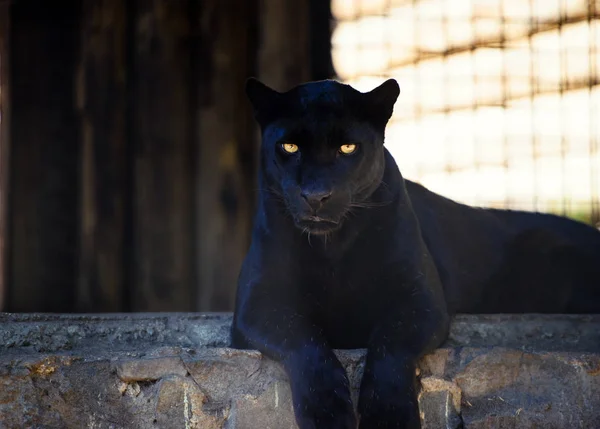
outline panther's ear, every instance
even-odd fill
[[[363,98],[371,112],[372,119],[385,126],[392,115],[394,105],[400,93],[400,87],[395,79],[388,79],[379,86],[369,92],[363,94]]]
[[[252,77],[247,79],[245,87],[247,95],[253,107],[255,116],[258,122],[263,125],[272,119],[275,112],[277,112],[282,101],[282,94],[269,87],[257,79]]]

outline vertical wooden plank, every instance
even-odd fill
[[[334,78],[336,74],[334,68],[332,58],[332,45],[331,40],[334,21],[331,10],[331,0],[309,0],[309,32],[310,80],[321,80]]]
[[[135,238],[135,283],[132,299],[133,310],[156,311],[188,311],[194,309],[194,282],[192,264],[194,260],[192,212],[192,148],[190,99],[192,78],[189,12],[190,0],[136,0],[134,10],[134,43],[132,79],[134,102],[133,138],[134,142]]]
[[[7,293],[7,253],[5,250],[7,247],[7,217],[8,213],[7,208],[8,199],[7,195],[9,174],[8,172],[9,162],[9,106],[8,102],[9,98],[9,52],[8,48],[9,42],[9,8],[8,3],[0,3],[0,311],[4,311],[6,303]]]
[[[126,4],[120,0],[90,0],[82,2],[82,30],[81,59],[78,70],[77,98],[81,121],[82,164],[81,173],[81,245],[77,302],[77,311],[125,311],[125,292],[124,237],[126,200],[128,196],[127,170],[126,107],[126,27]]]
[[[45,0],[24,0],[10,3],[11,32],[10,37],[10,92],[11,170],[9,203],[10,249],[8,311],[36,311],[65,312],[72,311],[77,273],[78,231],[78,164],[79,156],[77,123],[74,105],[74,72],[79,40],[77,1],[49,2]]]
[[[310,49],[309,23],[310,9],[309,0],[261,0],[261,24],[262,33],[260,38],[262,42],[259,52],[258,76],[267,84],[279,90],[286,90],[310,79],[311,66]]]
[[[257,139],[249,107],[244,92],[245,79],[256,72],[256,59],[258,36],[257,16],[258,1],[231,0],[227,1],[207,0],[200,2],[198,57],[202,58],[199,68],[198,94],[199,98],[198,125],[198,167],[197,175],[198,191],[197,198],[199,223],[197,231],[199,292],[197,306],[200,311],[219,311],[232,310],[238,273],[248,247],[256,186]]]

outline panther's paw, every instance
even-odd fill
[[[305,371],[305,376],[292,381],[294,404],[294,410],[299,429],[356,429],[357,423],[348,385],[348,380],[344,368],[338,364],[332,363],[328,365],[313,367]]]
[[[408,404],[399,407],[392,404],[379,404],[379,407],[371,410],[360,415],[360,422],[359,429],[421,429],[421,424],[418,412],[415,412],[412,405]]]

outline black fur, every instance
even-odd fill
[[[233,347],[256,349],[282,363],[290,379],[296,418],[301,429],[345,429],[357,427],[345,372],[331,350],[335,348],[368,348],[367,359],[358,402],[359,428],[420,428],[415,369],[417,359],[440,345],[447,336],[450,315],[457,313],[564,312],[600,312],[600,233],[587,225],[551,215],[473,208],[436,195],[419,185],[403,179],[390,153],[383,147],[384,131],[400,89],[392,79],[369,93],[360,93],[349,86],[332,81],[311,82],[281,94],[252,79],[246,85],[262,131],[259,199],[251,247],[241,270],[232,333]],[[337,150],[345,144],[357,144],[357,150],[348,156]],[[281,143],[293,143],[300,149],[291,155],[282,150]]]

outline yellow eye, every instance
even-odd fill
[[[283,143],[282,146],[283,150],[288,153],[296,153],[299,149],[297,145],[290,143]]]
[[[340,145],[339,151],[343,154],[347,154],[345,155],[351,154],[355,152],[357,148],[357,145],[353,144],[346,144],[341,146]]]

